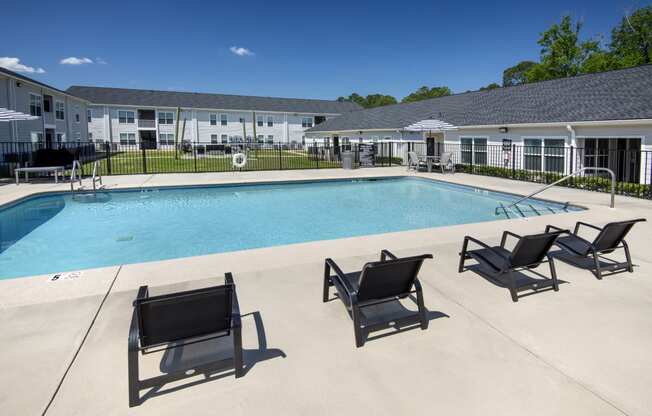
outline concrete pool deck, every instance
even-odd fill
[[[548,223],[570,228],[578,219],[601,225],[613,220],[650,217],[652,202],[617,196],[615,211],[607,207],[609,195],[554,187],[541,197],[586,206],[587,211],[513,220],[489,222],[299,244],[89,270],[77,279],[49,283],[47,275],[0,281],[0,319],[3,327],[0,381],[0,414],[56,414],[61,415],[110,414],[261,414],[353,414],[510,414],[639,415],[652,414],[652,330],[652,253],[649,248],[652,223],[637,224],[628,238],[636,271],[597,279],[589,272],[559,261],[555,264],[562,283],[559,292],[541,292],[512,303],[508,291],[489,282],[471,271],[457,274],[457,262],[463,236],[469,234],[495,243],[505,228],[523,234],[542,231]],[[150,393],[142,405],[129,409],[127,405],[127,338],[132,302],[139,285],[148,284],[154,294],[221,283],[226,271],[233,272],[240,301],[247,372],[243,378],[197,376]],[[368,341],[363,348],[355,349],[351,322],[340,302],[322,303],[320,293],[324,257],[332,257],[347,271],[358,269],[364,262],[375,260],[383,247],[402,255],[434,253],[435,259],[425,263],[420,275],[431,320],[428,330],[411,330]],[[405,175],[405,168],[379,168],[350,171],[339,169],[233,173],[146,175],[103,177],[108,188]],[[461,174],[409,174],[524,195],[540,187],[536,184]],[[182,366],[207,355],[207,346],[186,349],[180,358],[154,354],[141,361],[144,376]],[[70,189],[67,184],[0,185],[0,204],[35,193]]]

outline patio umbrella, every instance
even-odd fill
[[[39,118],[39,117],[19,112],[13,110],[9,110],[5,108],[0,108],[0,122],[20,121],[23,120],[34,120]]]
[[[416,122],[404,128],[409,131],[427,131],[431,132],[434,131],[439,132],[447,130],[456,130],[457,127],[449,123],[440,120],[434,119],[427,119]]]

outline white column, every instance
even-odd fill
[[[289,131],[288,118],[288,114],[286,113],[284,113],[284,119],[283,134],[283,138],[285,143],[289,143]]]
[[[104,130],[103,128],[104,139],[110,141],[108,142],[113,143],[112,130],[110,115],[110,111],[108,106],[104,106],[103,109],[104,115],[103,113],[103,118]]]

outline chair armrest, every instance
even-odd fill
[[[231,323],[231,329],[237,328],[241,328],[241,317],[238,299],[235,286],[232,275],[229,271],[228,273],[225,273],[225,283],[228,284],[233,285],[232,298]]]
[[[470,241],[482,247],[491,251],[497,255],[509,261],[509,257],[503,254],[502,252],[498,251],[484,243],[470,236],[465,236],[465,237],[464,241],[466,246],[467,241]]]
[[[356,294],[356,292],[352,286],[350,285],[343,272],[335,262],[330,258],[325,259],[326,266],[328,267],[329,277],[330,275],[330,269],[334,269],[335,275],[330,277],[336,277],[340,284],[347,292],[349,296]]]
[[[149,295],[148,290],[148,286],[144,285],[145,286],[140,286],[136,298],[133,302],[133,306],[137,306],[138,301],[146,299]]]
[[[502,236],[500,246],[504,248],[505,244],[506,241],[508,236],[511,236],[519,240],[522,238],[522,237],[512,232],[508,231],[504,231]]]
[[[396,260],[397,258],[397,256],[396,256],[388,250],[387,249],[383,249],[381,252],[380,262],[381,261],[385,261],[387,257],[388,258],[391,260]]]
[[[138,322],[137,311],[138,310],[134,309],[132,314],[132,318],[129,331],[128,340],[128,351],[139,351],[139,329]]]
[[[547,233],[549,233],[551,229],[557,231],[564,233],[570,233],[569,230],[560,228],[550,224],[546,226],[545,231]]]
[[[576,224],[573,234],[577,235],[581,225],[587,227],[591,228],[598,231],[602,231],[602,228],[598,227],[594,225],[590,224],[580,221],[579,220]]]

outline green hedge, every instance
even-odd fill
[[[498,177],[547,184],[551,183],[562,178],[563,174],[548,172],[543,172],[522,170],[479,165],[456,165],[456,171],[480,175]],[[573,177],[559,185],[562,186],[601,192],[610,192],[611,184],[611,180],[603,177],[583,176],[581,177]],[[616,193],[635,197],[652,198],[652,189],[650,185],[644,184],[624,182],[616,182]]]

